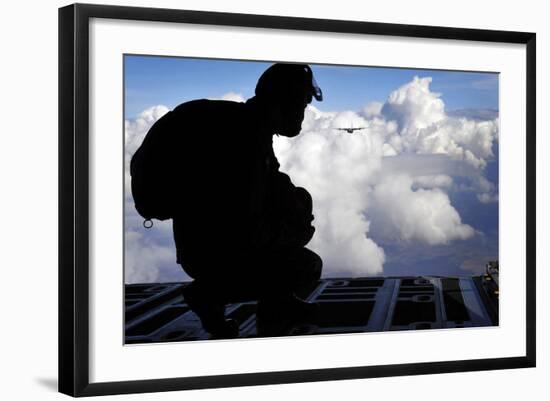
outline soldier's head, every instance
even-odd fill
[[[289,137],[293,137],[299,134],[304,116],[304,110],[314,97],[318,101],[322,101],[322,93],[314,78],[310,67],[305,64],[287,64],[279,63],[271,66],[263,73],[259,79],[255,90],[256,98],[269,109],[272,127],[275,133]]]

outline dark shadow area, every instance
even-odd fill
[[[181,104],[155,122],[132,157],[130,167],[132,194],[137,212],[144,218],[144,227],[151,227],[153,219],[163,220],[172,219],[177,262],[194,281],[180,289],[187,306],[199,319],[203,328],[215,338],[230,338],[239,336],[239,321],[230,315],[226,316],[226,306],[236,302],[257,301],[257,329],[265,335],[277,335],[291,322],[308,318],[316,313],[318,305],[300,297],[321,278],[322,259],[306,247],[314,234],[313,198],[305,188],[295,186],[289,176],[279,171],[279,163],[274,153],[272,141],[274,134],[292,138],[300,134],[305,109],[314,99],[322,101],[322,93],[315,81],[310,66],[303,64],[273,64],[259,77],[254,96],[243,103],[239,102],[199,99]],[[183,313],[183,309],[172,308],[128,330],[134,336],[147,336],[152,326]],[[128,309],[126,321],[147,310],[139,302],[143,288],[132,288],[125,300]],[[155,307],[165,303],[167,294],[159,293],[148,307]]]
[[[47,389],[51,391],[57,392],[58,390],[58,382],[57,378],[35,378],[36,382]]]

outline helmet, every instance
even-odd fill
[[[311,68],[306,64],[277,63],[271,66],[261,75],[256,86],[255,93],[257,97],[275,100],[280,100],[298,93],[305,93],[310,95],[318,101],[322,101],[322,93],[313,76]]]

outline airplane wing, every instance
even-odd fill
[[[349,132],[347,133],[352,133],[357,130],[361,130],[367,128],[365,127],[352,127],[348,128],[334,128],[341,131]]]

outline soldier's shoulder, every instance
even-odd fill
[[[203,99],[198,99],[183,103],[177,106],[173,111],[175,114],[186,113],[194,114],[197,113],[212,113],[221,112],[234,113],[245,109],[245,103],[232,101]]]
[[[249,119],[246,108],[245,103],[218,100],[200,99],[184,103],[175,108],[172,113],[173,123],[181,127],[186,127],[190,129],[199,129],[203,132],[217,132],[222,130],[227,133],[232,131],[241,129],[243,124]]]

